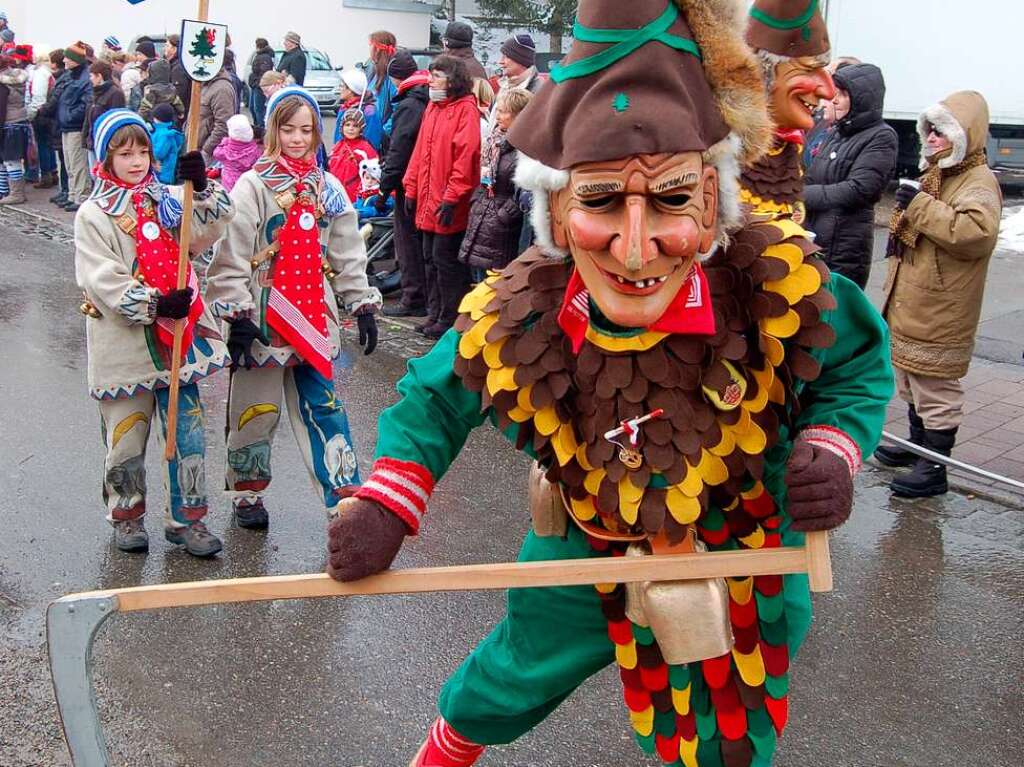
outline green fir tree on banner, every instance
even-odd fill
[[[212,63],[216,58],[216,30],[211,29],[204,27],[197,34],[191,45],[190,54],[198,59],[198,64],[193,74],[198,77],[204,77],[209,75],[209,71],[205,68],[207,63]]]

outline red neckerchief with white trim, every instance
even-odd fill
[[[165,295],[177,289],[179,253],[179,242],[160,224],[154,201],[145,191],[152,181],[151,174],[136,186],[128,184],[98,166],[96,171],[99,179],[130,192],[132,205],[136,215],[135,239],[139,272],[145,285],[158,290]],[[193,290],[192,301],[183,331],[181,350],[183,359],[191,347],[195,325],[203,313],[204,305],[195,273],[190,263],[187,267],[187,286]],[[172,350],[176,320],[158,317],[155,323],[157,340],[166,347]]]
[[[266,317],[268,324],[290,344],[301,358],[329,380],[333,378],[330,340],[327,331],[327,309],[323,284],[322,257],[317,211],[319,174],[315,159],[299,160],[282,156],[277,162],[277,169],[295,179],[295,199],[278,234],[280,249],[274,261],[273,283],[267,303]]]
[[[708,281],[699,263],[694,263],[685,282],[662,317],[646,330],[675,334],[699,335],[710,336],[715,334],[716,328]],[[574,270],[567,287],[562,308],[558,316],[559,325],[571,340],[574,354],[578,354],[583,345],[590,322],[589,293],[578,271]]]

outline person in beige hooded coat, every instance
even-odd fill
[[[944,455],[951,453],[962,418],[963,392],[960,380],[968,371],[975,342],[990,258],[996,245],[1001,215],[1002,196],[997,182],[987,163],[985,151],[990,116],[986,100],[975,91],[956,92],[925,111],[917,121],[923,147],[921,189],[901,185],[891,226],[889,274],[884,293],[883,313],[890,326],[893,359],[899,394],[908,404],[912,441]],[[877,459],[891,466],[915,465],[911,473],[895,479],[891,487],[896,494],[909,497],[933,496],[947,491],[945,467],[907,452],[884,448],[876,452]]]

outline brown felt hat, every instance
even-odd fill
[[[762,50],[773,54],[795,58],[807,56],[818,56],[830,52],[830,44],[827,27],[819,9],[819,0],[756,0],[750,11],[750,20],[746,37],[748,44],[756,50]]]

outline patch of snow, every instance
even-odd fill
[[[1017,206],[1004,209],[998,240],[998,248],[1024,254],[1024,206]]]

